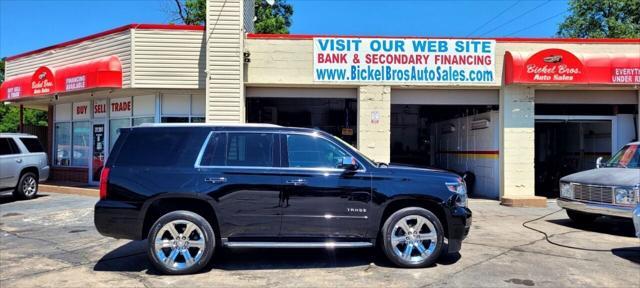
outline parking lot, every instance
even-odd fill
[[[631,222],[618,219],[600,219],[591,227],[584,228],[574,226],[562,211],[533,222],[527,225],[549,234],[551,240],[562,245],[575,246],[582,249],[565,248],[548,243],[540,233],[524,228],[521,223],[560,210],[552,200],[546,208],[507,208],[489,200],[470,200],[470,208],[474,211],[473,227],[460,253],[441,257],[436,266],[423,269],[399,269],[392,266],[372,249],[336,250],[222,250],[203,273],[187,276],[159,276],[147,261],[143,242],[105,238],[98,234],[93,225],[93,206],[97,199],[92,197],[49,193],[45,191],[36,199],[29,201],[14,201],[11,196],[0,196],[0,287],[163,287],[167,286],[202,287],[404,287],[450,286],[455,287],[604,287],[640,287],[640,240],[633,237],[633,226]]]

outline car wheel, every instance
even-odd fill
[[[32,172],[27,172],[22,174],[16,187],[13,193],[14,197],[24,200],[31,199],[35,197],[38,191],[38,180],[36,175]]]
[[[193,212],[180,210],[168,213],[158,219],[151,228],[148,237],[148,256],[155,267],[162,272],[166,274],[188,274],[197,272],[203,268],[209,261],[213,254],[215,246],[215,234],[209,222],[201,216]]]
[[[592,223],[599,215],[595,214],[586,213],[578,211],[572,210],[566,210],[566,212],[568,216],[573,222],[584,225]]]
[[[443,245],[444,231],[441,223],[437,217],[431,212],[425,209],[416,207],[408,207],[400,210],[394,213],[386,220],[382,230],[383,244],[383,250],[388,259],[398,266],[410,268],[419,268],[432,265],[438,258],[441,253]]]

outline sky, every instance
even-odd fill
[[[392,0],[287,0],[293,5],[294,11],[290,33],[295,34],[409,36],[482,37],[554,37],[559,24],[567,14],[568,0],[416,0],[412,1]],[[177,23],[173,0],[0,0],[0,58],[41,48],[131,23]]]

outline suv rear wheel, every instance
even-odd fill
[[[433,264],[438,258],[442,252],[444,231],[441,223],[437,217],[431,212],[425,209],[416,207],[410,207],[399,210],[391,215],[385,222],[382,230],[383,244],[383,250],[389,260],[400,267],[415,268],[425,267]]]
[[[213,254],[215,246],[215,236],[214,231],[208,221],[198,214],[188,211],[180,210],[165,214],[156,221],[151,228],[148,237],[148,255],[151,261],[157,269],[166,274],[187,274],[194,273],[202,269],[209,261]]]
[[[36,175],[32,172],[27,172],[22,174],[16,187],[13,193],[13,196],[19,199],[25,200],[34,198],[38,191],[38,180]]]
[[[574,222],[582,225],[591,224],[599,215],[587,213],[582,212],[573,210],[566,210],[566,212],[569,218]]]

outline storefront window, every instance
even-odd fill
[[[131,120],[128,118],[124,119],[114,119],[110,120],[110,144],[109,148],[111,149],[116,141],[119,135],[119,133],[118,129],[123,128],[130,127]]]
[[[55,165],[64,166],[69,166],[71,163],[71,127],[71,123],[65,122],[67,123],[55,123],[55,132],[54,161]]]
[[[204,95],[168,94],[162,95],[161,103],[162,107],[161,111],[162,115],[161,120],[162,123],[205,123],[205,99]]]
[[[191,122],[194,123],[204,123],[205,121],[205,117],[191,117]]]
[[[139,117],[133,119],[133,126],[138,126],[145,123],[154,123],[155,121],[154,117]]]
[[[73,144],[71,164],[73,166],[88,166],[88,161],[90,153],[90,121],[83,121],[81,122],[73,122],[72,141]]]
[[[161,120],[162,123],[189,123],[189,117],[162,117]]]

